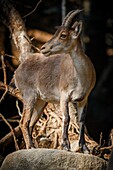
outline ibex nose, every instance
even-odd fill
[[[45,56],[49,56],[50,54],[50,50],[49,46],[48,46],[44,44],[41,48],[41,54],[42,52]]]
[[[51,45],[47,44],[49,45],[45,44],[41,47],[41,51],[46,50],[51,50],[53,47],[53,45]]]
[[[45,49],[45,48],[44,44],[41,48],[41,51]]]
[[[45,54],[47,49],[46,48],[44,44],[41,48],[41,53]]]

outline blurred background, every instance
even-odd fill
[[[61,23],[64,16],[70,11],[77,8],[84,9],[80,15],[79,20],[83,20],[83,28],[82,35],[83,44],[85,52],[90,58],[93,63],[96,70],[97,80],[96,85],[91,94],[89,98],[88,111],[86,118],[86,125],[88,132],[90,136],[94,140],[99,143],[100,141],[100,135],[102,139],[101,142],[102,145],[108,145],[111,130],[113,127],[113,13],[112,0],[103,1],[93,0],[42,0],[36,9],[36,5],[40,1],[36,0],[19,0],[16,1],[12,0],[14,7],[18,10],[24,21],[28,35],[33,38],[32,42],[36,47],[40,48],[45,42],[49,40],[54,33],[57,28]],[[18,60],[8,57],[8,55],[12,55],[18,57],[18,53],[11,39],[10,33],[7,27],[5,27],[0,21],[0,51],[5,51],[6,56],[5,61],[7,80],[7,85],[11,80],[15,70],[19,64]],[[11,117],[18,118],[18,110],[16,106],[16,99],[7,93],[4,98],[0,104],[0,113],[4,115],[7,119]],[[0,139],[9,132],[9,128],[0,117],[0,134]],[[1,59],[0,62],[0,81],[4,82],[4,78]],[[19,123],[11,122],[13,128]],[[0,88],[0,99],[4,93]],[[22,103],[18,102],[20,109],[22,109]]]

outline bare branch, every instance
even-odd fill
[[[24,16],[22,17],[25,18],[30,15],[34,12],[35,12],[37,8],[42,1],[43,0],[40,0],[36,5],[34,9],[30,12]]]
[[[4,61],[4,57],[5,56],[1,55],[2,66],[4,78],[4,81],[5,91],[2,96],[0,100],[0,104],[1,103],[5,96],[8,90],[7,86],[7,82],[6,78],[7,80],[6,73],[6,66]]]
[[[13,137],[15,144],[15,149],[18,150],[19,150],[19,148],[16,138],[15,134],[13,129],[9,123],[1,113],[0,112],[0,116],[8,126],[10,129],[13,136]]]
[[[5,56],[1,55],[2,66],[4,77],[4,84],[6,85],[7,84],[6,75],[6,66],[4,61],[4,57]]]
[[[6,147],[12,143],[13,139],[13,136],[11,131],[10,133],[9,133],[0,140],[0,151],[4,149]],[[17,128],[13,128],[15,129],[13,130],[15,133],[17,138],[21,136],[22,134],[19,126],[15,127]]]
[[[13,58],[17,60],[18,60],[18,58],[12,55],[6,54],[3,55],[5,56],[9,56],[7,57]]]
[[[16,105],[18,112],[18,113],[21,118],[22,114],[19,107],[18,102],[18,100],[16,100]]]
[[[22,102],[23,102],[23,100],[21,95],[19,91],[18,90],[13,88],[14,87],[8,86],[8,91],[6,92],[10,94],[10,95],[15,97]],[[0,81],[0,90],[1,90],[5,91],[6,89],[6,87],[3,82]]]

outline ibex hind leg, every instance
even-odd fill
[[[32,109],[27,107],[26,109],[25,105],[23,111],[22,116],[20,122],[20,127],[24,138],[25,144],[27,149],[34,147],[33,146],[29,132],[29,127],[28,129],[30,120],[32,114],[31,110]]]
[[[39,119],[41,115],[43,112],[43,111],[47,104],[46,102],[42,100],[38,100],[35,104],[34,112],[33,112],[29,125],[29,130],[30,136],[32,136],[32,132],[34,127],[36,123]]]
[[[33,113],[35,103],[36,99],[36,96],[34,94],[30,93],[30,97],[24,94],[23,96],[24,100],[24,103],[22,116],[20,122],[20,126],[24,139],[27,150],[28,149],[33,147],[33,145],[29,131],[29,125],[31,118],[31,117]],[[26,94],[28,94],[27,92]]]

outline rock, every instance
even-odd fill
[[[107,162],[102,159],[98,157],[88,154],[77,153],[65,151],[64,150],[37,148],[39,149],[33,149],[25,150],[27,149],[17,151],[10,154],[4,160],[0,170],[106,170],[106,168]]]

